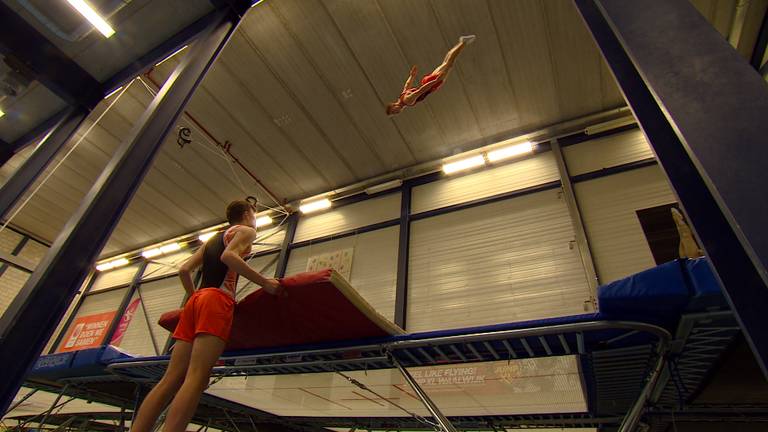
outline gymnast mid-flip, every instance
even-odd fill
[[[399,113],[407,106],[413,106],[422,101],[430,94],[440,88],[447,77],[457,57],[464,47],[472,43],[476,36],[474,35],[467,35],[459,37],[459,42],[447,53],[442,64],[437,67],[433,72],[423,77],[420,81],[418,87],[411,87],[417,73],[417,67],[413,66],[410,71],[409,76],[400,95],[396,101],[389,104],[386,108],[387,115],[394,115]]]

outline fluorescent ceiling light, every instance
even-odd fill
[[[444,164],[442,169],[446,174],[450,174],[455,172],[472,168],[484,165],[485,161],[484,157],[480,155],[475,156],[460,160],[455,162]]]
[[[184,50],[189,46],[187,44],[179,49],[173,52],[173,53],[169,55],[159,62],[155,64],[155,67],[160,66],[160,65],[176,55],[177,54]]]
[[[163,254],[179,250],[181,249],[181,247],[179,243],[171,243],[160,247],[159,249]]]
[[[200,241],[205,243],[206,242],[216,234],[215,230],[214,232],[210,232],[202,234],[199,235],[198,238]]]
[[[107,38],[111,37],[115,32],[113,28],[89,5],[83,0],[67,0],[70,5],[72,6],[82,15],[98,30]]]
[[[121,258],[111,262],[113,268],[121,267],[129,264],[131,262],[127,259],[125,258]]]
[[[147,259],[161,255],[162,255],[163,252],[158,248],[154,248],[152,249],[146,250],[142,252],[142,256]]]
[[[119,259],[103,263],[96,266],[97,271],[103,271],[110,270],[115,268],[124,266],[129,264],[131,262],[125,258],[121,258]]]
[[[263,216],[256,219],[255,224],[256,227],[268,226],[273,224],[273,219],[269,216]]]
[[[96,270],[101,272],[112,269],[113,267],[111,262],[106,262],[108,263],[103,263],[96,266]]]
[[[399,187],[403,184],[403,181],[399,179],[395,180],[380,184],[372,186],[364,190],[366,194],[371,195],[387,190]]]
[[[519,155],[532,152],[533,150],[533,144],[528,141],[522,143],[506,147],[491,151],[487,154],[489,161],[494,162],[510,158]]]
[[[0,117],[3,117],[5,114],[3,110],[1,108],[0,110]]]
[[[310,213],[329,208],[331,207],[331,202],[328,198],[324,198],[319,200],[309,202],[300,206],[301,213]]]

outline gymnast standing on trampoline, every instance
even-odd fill
[[[458,43],[446,54],[443,62],[430,74],[424,76],[420,81],[417,87],[411,87],[417,73],[417,69],[414,65],[410,71],[409,76],[400,95],[396,101],[387,105],[386,112],[389,115],[399,114],[406,106],[411,107],[422,101],[433,92],[439,89],[447,78],[449,73],[453,66],[456,59],[465,46],[470,44],[475,40],[475,35],[460,36]]]
[[[251,246],[256,237],[254,209],[249,202],[236,200],[227,206],[226,215],[231,226],[224,232],[214,236],[183,264],[179,272],[180,279],[189,296],[173,336],[176,341],[167,370],[161,380],[157,383],[144,400],[131,427],[133,432],[150,432],[167,403],[171,402],[165,421],[164,431],[169,432],[185,431],[195,411],[202,393],[207,388],[211,371],[225,347],[232,325],[238,276],[241,275],[259,285],[270,294],[277,295],[283,291],[277,279],[267,279],[247,265],[243,258],[251,252]],[[195,291],[191,274],[202,265],[202,289]]]

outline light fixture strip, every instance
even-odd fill
[[[314,212],[329,208],[332,206],[330,199],[325,198],[324,199],[309,201],[307,203],[300,206],[300,210],[305,214]]]
[[[69,4],[73,7],[95,27],[100,32],[106,37],[108,38],[115,34],[114,29],[89,5],[83,0],[67,0]]]
[[[447,174],[455,173],[456,172],[466,170],[480,166],[485,165],[485,159],[483,155],[476,155],[470,157],[453,162],[447,163],[443,165],[442,170]]]

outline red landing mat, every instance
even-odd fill
[[[336,272],[330,269],[318,272],[298,274],[281,280],[288,294],[284,297],[273,296],[260,289],[248,295],[236,305],[232,331],[226,350],[266,348],[368,338],[402,334],[402,330],[377,312]],[[172,332],[178,323],[181,309],[164,313],[158,322],[161,326]]]

